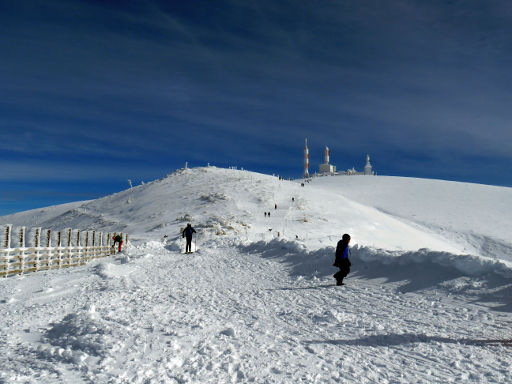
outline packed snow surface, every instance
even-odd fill
[[[132,240],[122,253],[75,268],[41,272],[0,280],[0,383],[245,383],[448,383],[511,383],[512,256],[511,227],[512,189],[471,184],[393,177],[317,177],[303,187],[297,182],[249,172],[208,167],[178,171],[162,179],[97,200],[40,209],[2,217],[0,222],[29,227],[90,229],[128,232]],[[343,233],[351,233],[352,271],[343,287],[334,287],[334,248]],[[180,232],[189,221],[197,231],[193,254],[184,255]]]

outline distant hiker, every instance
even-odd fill
[[[195,229],[192,227],[190,223],[189,223],[182,233],[182,237],[185,238],[186,236],[186,248],[185,253],[189,253],[193,252],[191,250],[192,239],[193,233],[196,233]]]
[[[341,240],[337,244],[335,261],[333,265],[339,268],[339,271],[332,276],[337,280],[337,286],[344,285],[343,280],[348,274],[350,270],[351,263],[348,257],[350,252],[348,246],[350,242],[351,238],[349,234],[344,234]]]
[[[268,217],[270,217],[270,211],[267,213]]]
[[[113,236],[114,243],[113,246],[115,250],[115,245],[118,244],[118,252],[121,252],[122,244],[123,244],[123,240],[121,235],[117,234],[118,235]]]
[[[264,216],[267,217],[267,212],[264,212]]]
[[[295,201],[293,196],[292,198],[292,202],[294,202]]]
[[[277,204],[275,204],[275,210],[277,210]]]

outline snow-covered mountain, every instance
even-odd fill
[[[433,180],[393,177],[326,177],[314,178],[302,188],[297,181],[280,180],[276,177],[245,171],[207,167],[179,170],[161,179],[96,200],[73,203],[29,211],[1,217],[0,222],[36,227],[59,229],[68,227],[106,231],[123,231],[140,240],[161,240],[164,235],[176,238],[186,223],[190,222],[201,231],[202,241],[220,240],[219,234],[231,241],[243,241],[268,240],[274,237],[306,244],[310,250],[334,244],[345,231],[352,235],[354,245],[394,251],[402,250],[413,251],[423,248],[457,254],[468,254],[512,261],[512,213],[512,188]],[[270,212],[270,218],[264,217],[264,212]]]
[[[245,171],[208,167],[179,170],[162,179],[95,200],[39,209],[1,217],[0,223],[58,229],[71,228],[129,232],[132,242],[121,256],[103,260],[79,268],[44,272],[1,281],[0,316],[7,321],[0,334],[3,340],[0,381],[31,382],[42,377],[44,382],[303,382],[506,382],[511,380],[508,324],[511,320],[512,254],[512,188],[397,177],[342,176],[314,178],[303,187],[300,182]],[[343,233],[351,233],[353,269],[345,288],[332,287],[334,247]],[[195,254],[184,257],[180,232],[189,221],[197,230]]]

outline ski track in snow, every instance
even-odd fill
[[[173,252],[154,242],[127,249],[126,254],[96,262],[81,268],[46,272],[5,280],[0,316],[5,320],[0,337],[0,382],[91,383],[227,383],[245,382],[266,383],[424,383],[470,382],[481,383],[504,383],[512,381],[510,369],[512,341],[509,328],[510,316],[435,289],[414,293],[400,293],[397,283],[384,283],[379,279],[360,278],[356,269],[344,287],[335,287],[333,278],[306,277],[294,275],[289,264],[278,258],[269,258],[255,252],[242,252],[237,247],[202,248],[191,256]]]

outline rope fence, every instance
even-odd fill
[[[97,258],[110,256],[116,252],[113,239],[118,233],[104,233],[93,230],[84,231],[69,229],[53,232],[49,229],[44,230],[40,227],[31,229],[32,236],[27,246],[27,227],[18,227],[17,237],[13,238],[13,226],[9,223],[4,227],[4,240],[0,252],[0,278],[40,271],[72,267],[84,265]],[[128,244],[128,234],[119,233],[123,240],[123,244]],[[17,243],[13,248],[11,243]],[[40,241],[43,236],[44,242]]]

